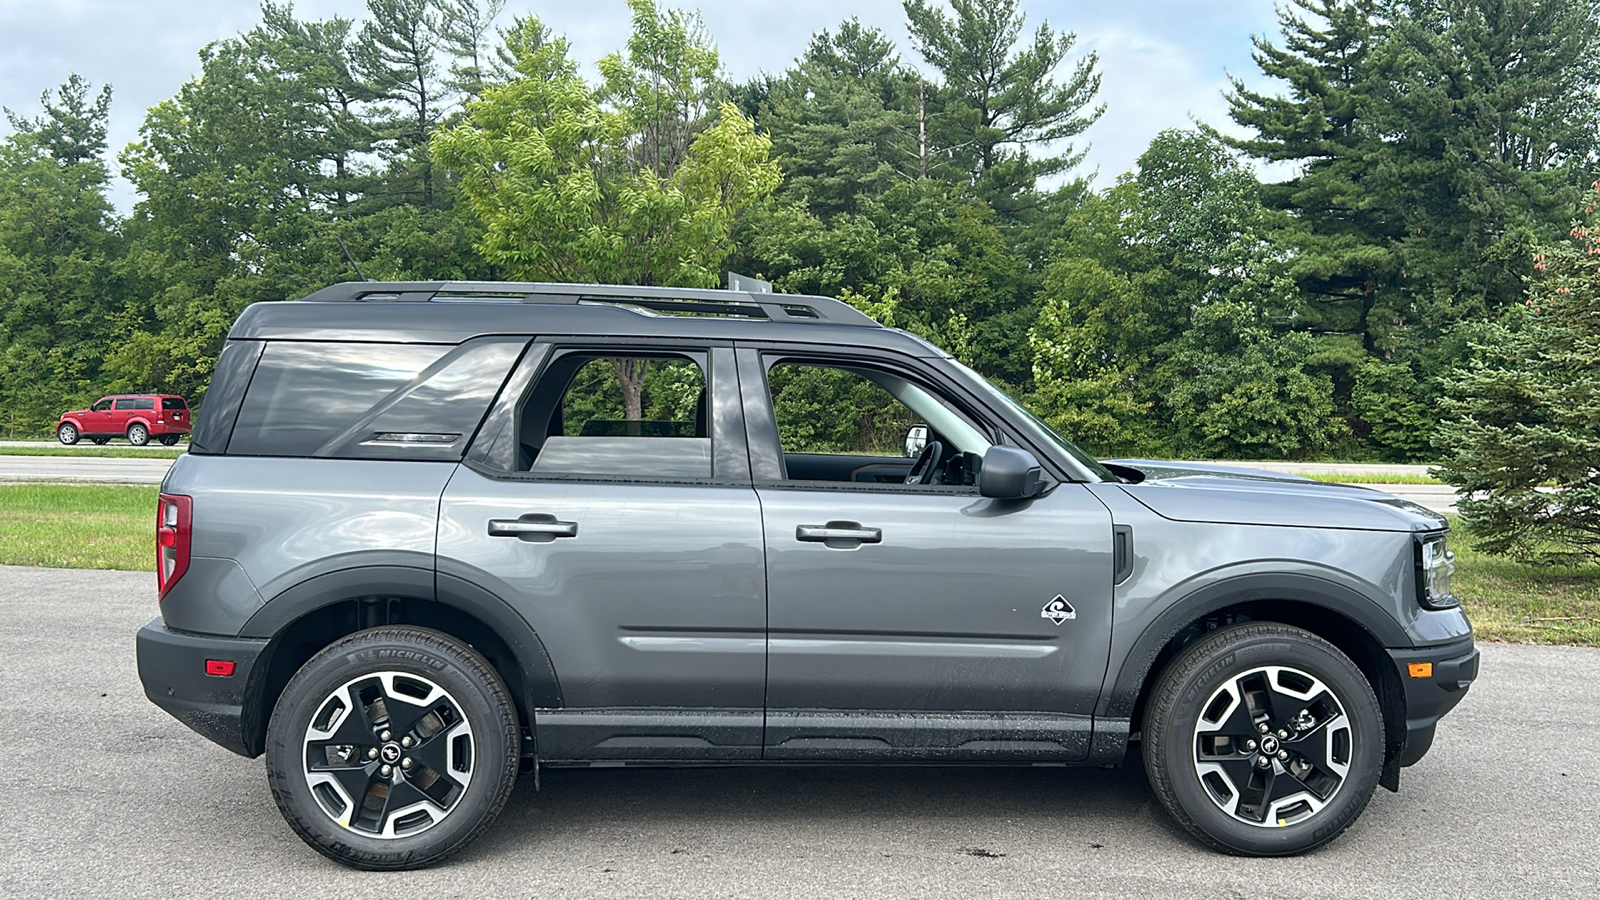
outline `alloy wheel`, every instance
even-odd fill
[[[472,728],[457,701],[438,684],[413,674],[389,671],[365,674],[342,685],[323,700],[304,734],[303,775],[319,807],[339,826],[372,838],[391,839],[413,836],[435,826],[453,810],[473,777],[474,739]]]
[[[1194,767],[1206,794],[1219,808],[1238,821],[1261,827],[1280,827],[1306,820],[1330,803],[1348,778],[1354,751],[1354,733],[1340,698],[1325,683],[1303,670],[1286,666],[1261,666],[1236,675],[1213,692],[1202,708],[1193,735]]]

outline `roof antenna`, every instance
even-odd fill
[[[346,259],[359,277],[364,281],[370,282],[375,280],[364,275],[348,249],[340,237],[336,235],[335,238],[344,254]]]

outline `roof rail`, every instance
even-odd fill
[[[840,300],[821,296],[756,293],[715,289],[548,283],[494,282],[345,282],[322,288],[301,299],[308,302],[505,302],[617,306],[648,314],[699,315],[784,322],[824,323],[879,328],[881,324]]]

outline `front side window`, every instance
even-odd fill
[[[696,479],[712,477],[711,437],[708,416],[708,383],[700,354],[614,355],[576,351],[556,356],[537,380],[524,403],[519,423],[520,469],[536,476],[648,479]]]
[[[112,408],[113,400],[108,398],[97,401],[91,408],[92,411],[110,411]]]
[[[983,455],[991,443],[982,430],[938,394],[901,374],[875,367],[806,360],[779,359],[767,371],[768,389],[789,481],[845,481],[858,483],[973,486]]]

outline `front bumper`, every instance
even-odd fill
[[[195,634],[170,630],[159,617],[141,629],[136,638],[138,671],[148,699],[198,733],[233,752],[249,757],[259,754],[252,751],[245,727],[252,673],[268,641]],[[232,675],[224,676],[207,674],[207,661],[233,662]]]
[[[1397,668],[1406,698],[1406,743],[1399,759],[1400,766],[1410,766],[1422,758],[1432,746],[1437,722],[1460,702],[1478,673],[1480,655],[1469,636],[1462,641],[1426,648],[1388,651]]]

